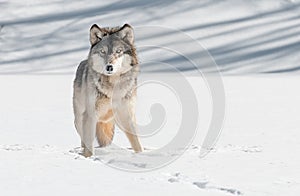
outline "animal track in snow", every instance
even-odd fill
[[[242,192],[236,189],[232,188],[221,187],[221,186],[210,185],[210,183],[208,180],[196,181],[191,180],[186,176],[181,175],[181,174],[182,173],[178,172],[174,174],[171,174],[171,177],[167,179],[169,183],[176,183],[183,182],[192,184],[201,189],[207,190],[211,190],[220,191],[232,194],[233,195],[242,195]]]
[[[18,151],[27,150],[31,150],[34,148],[31,146],[26,146],[19,144],[14,144],[10,145],[0,145],[0,149],[2,150],[11,151]]]
[[[215,149],[214,153],[215,152],[225,152],[240,151],[248,153],[258,153],[262,152],[262,147],[260,146],[240,146],[229,144],[225,146],[224,147]]]
[[[203,189],[208,189],[221,191],[229,193],[235,195],[242,195],[241,191],[231,188],[227,188],[215,186],[209,185],[209,182],[205,182],[207,181],[203,182],[193,182],[193,185],[196,185],[198,188]]]
[[[7,145],[0,145],[0,150],[11,151],[27,151],[31,150],[38,151],[54,151],[55,149],[55,147],[49,145],[37,146],[31,145],[15,144],[11,144]]]

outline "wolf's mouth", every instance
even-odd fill
[[[112,71],[105,71],[101,73],[105,74],[103,75],[110,76],[114,74],[114,72]]]

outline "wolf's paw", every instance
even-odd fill
[[[81,155],[85,157],[85,158],[90,157],[94,154],[89,150],[90,149],[85,148],[84,147],[83,152],[79,153]]]

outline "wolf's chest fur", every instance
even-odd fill
[[[115,98],[122,99],[127,99],[131,97],[133,92],[135,89],[137,84],[137,80],[138,70],[133,69],[133,70],[125,74],[117,76],[107,76],[101,75],[100,77],[98,76],[94,76],[93,78],[94,84],[97,90],[98,94],[97,99],[107,98],[112,99],[112,98],[117,99]]]
[[[97,117],[99,122],[107,122],[113,120],[113,113],[114,107],[118,107],[118,103],[119,103],[124,99],[131,99],[132,95],[136,95],[136,78],[131,76],[135,76],[135,72],[130,72],[132,73],[127,73],[127,76],[125,75],[111,77],[104,76],[96,77],[93,79],[97,94],[95,102],[95,106]]]
[[[98,122],[108,122],[112,120],[113,120],[113,115],[112,100],[110,98],[104,97],[97,97],[95,105],[97,116]]]

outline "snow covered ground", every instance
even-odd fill
[[[0,0],[0,90],[0,196],[17,195],[27,196],[44,195],[140,195],[247,195],[251,196],[274,195],[300,195],[299,122],[300,111],[299,74],[300,24],[300,1],[296,0],[253,1],[239,0],[232,1],[226,0],[182,1],[160,0],[148,1],[66,1],[56,0],[34,1]],[[164,106],[167,118],[163,128],[157,134],[142,138],[142,144],[147,148],[144,160],[136,162],[136,155],[121,151],[112,147],[105,149],[96,148],[96,156],[87,159],[78,155],[79,138],[73,126],[72,99],[72,85],[73,75],[79,62],[87,56],[88,48],[88,28],[94,23],[104,26],[120,25],[126,22],[132,24],[136,29],[137,46],[142,67],[141,80],[155,78],[158,74],[169,78],[176,77],[173,70],[162,64],[170,64],[183,73],[194,91],[198,106],[199,123],[197,133],[188,149],[176,160],[163,167],[153,169],[146,172],[132,172],[133,170],[144,171],[151,157],[176,159],[177,154],[151,154],[152,150],[163,146],[175,136],[179,126],[181,111],[177,97],[161,86],[145,86],[139,90],[138,109],[138,121],[142,124],[151,121],[150,112],[151,104],[159,102]],[[213,150],[203,158],[199,158],[201,146],[207,133],[213,111],[211,93],[207,81],[181,56],[163,49],[163,45],[172,48],[183,48],[183,55],[189,57],[197,62],[208,62],[203,59],[206,48],[221,70],[226,99],[226,109],[225,122],[220,136]],[[118,128],[115,135],[114,144],[125,148],[129,147],[128,140]],[[196,64],[197,68],[205,72],[216,72],[209,64]],[[149,47],[149,42],[161,44],[159,48]],[[194,40],[189,42],[181,39],[189,36]],[[176,28],[171,33],[162,27]],[[154,30],[145,32],[148,27]],[[198,51],[199,43],[203,46]],[[131,171],[123,171],[127,167]],[[161,31],[155,32],[159,27]]]
[[[300,147],[299,138],[300,95],[297,89],[300,79],[295,76],[266,77],[262,76],[228,76],[223,78],[225,87],[227,104],[226,121],[220,138],[216,146],[211,153],[201,159],[199,155],[203,132],[210,118],[204,118],[197,135],[189,149],[178,159],[165,167],[143,173],[129,172],[112,168],[97,159],[86,159],[73,152],[75,148],[79,146],[79,139],[73,127],[73,118],[71,104],[71,85],[73,76],[2,76],[0,80],[0,88],[6,92],[1,94],[1,107],[0,168],[1,195],[62,195],[96,194],[113,195],[121,193],[128,195],[141,195],[166,194],[180,195],[184,194],[193,195],[232,195],[241,193],[245,195],[297,195],[300,191],[300,172],[299,163],[300,159],[298,155]],[[210,112],[209,101],[205,88],[200,88],[196,91],[199,95],[199,107],[202,108],[200,116]],[[159,139],[150,137],[141,139],[145,147],[157,146],[162,142],[168,142],[171,133]],[[117,144],[129,147],[127,140],[122,132],[117,130],[115,140]],[[109,151],[105,152],[98,152],[98,156],[110,156],[116,160],[119,158],[118,154]],[[196,77],[192,77],[188,79],[195,86],[202,87],[202,80]],[[134,161],[128,163],[137,168],[141,165],[134,165]],[[169,116],[171,121],[177,116]],[[144,101],[141,95],[139,101]],[[164,95],[164,91],[158,93]]]

